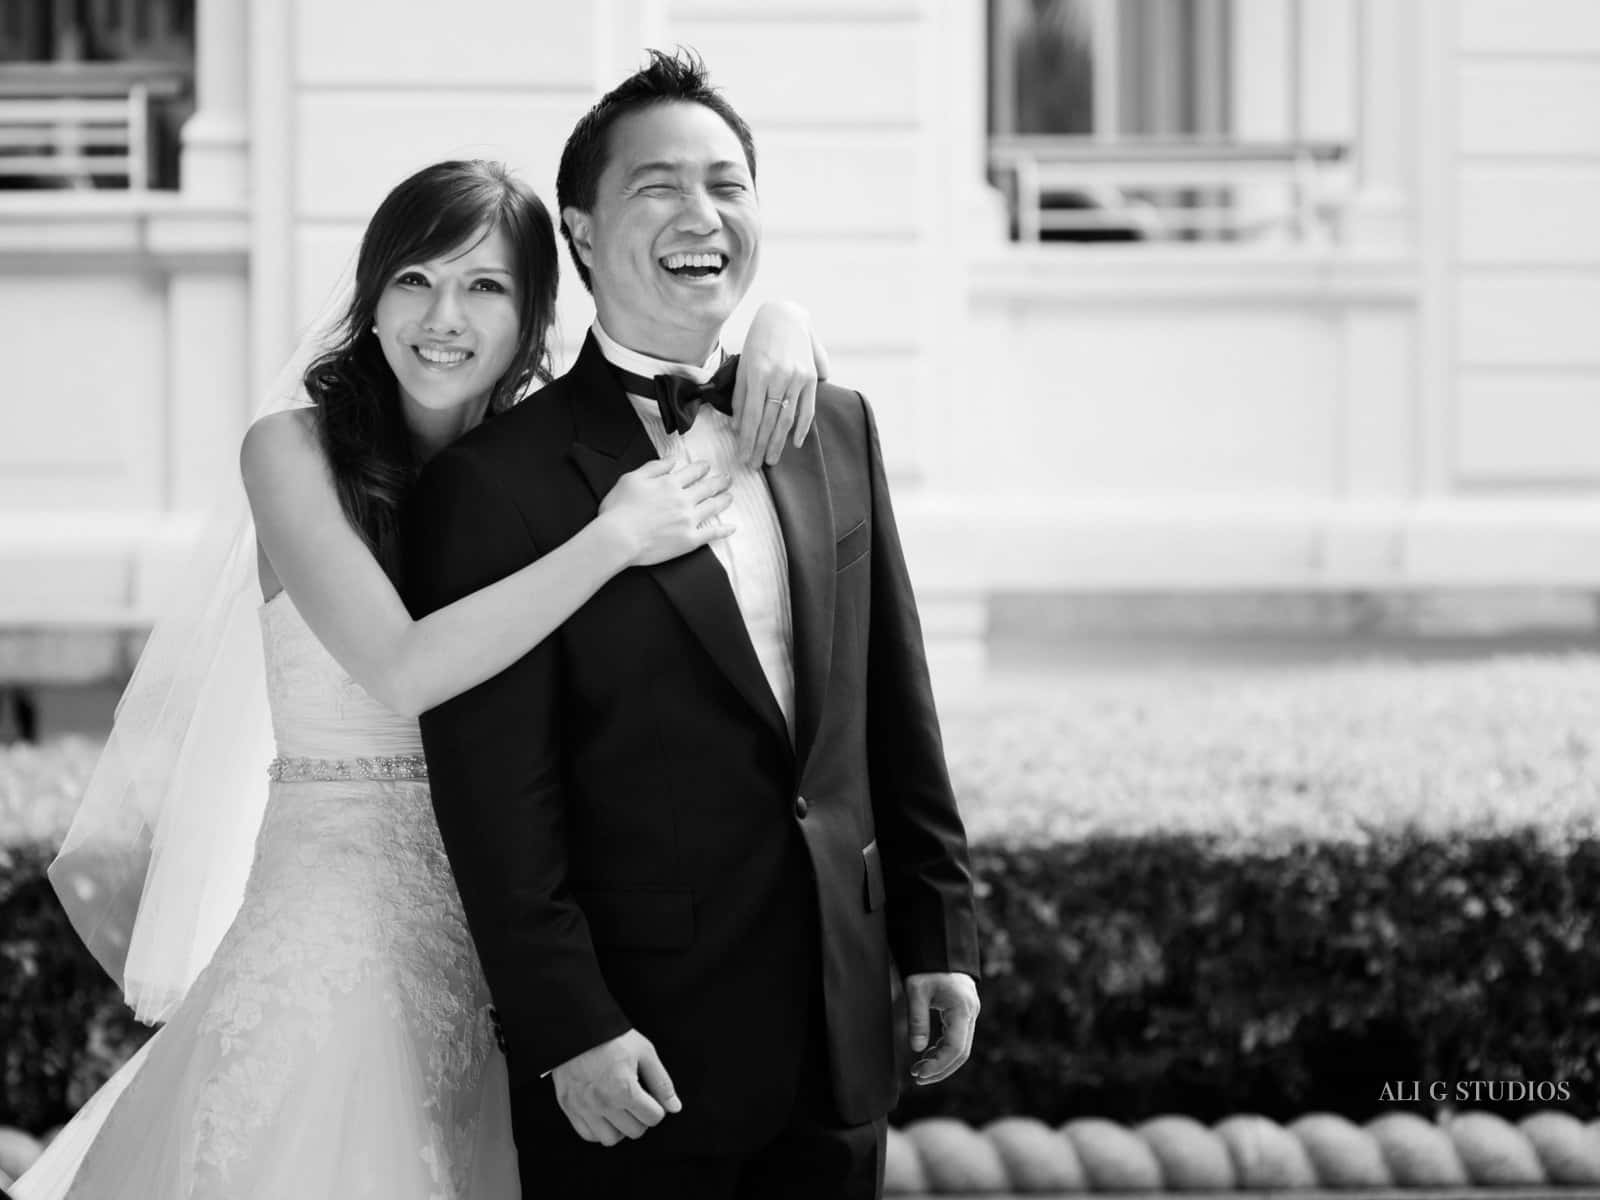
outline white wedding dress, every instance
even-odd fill
[[[61,1133],[13,1191],[22,1200],[516,1200],[519,1190],[504,1059],[496,1048],[489,998],[434,820],[416,723],[382,708],[341,669],[308,628],[288,596],[281,592],[260,608],[268,690],[279,757],[240,913],[173,1017]]]

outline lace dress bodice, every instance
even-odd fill
[[[283,758],[338,759],[416,755],[423,753],[418,722],[388,710],[357,684],[313,635],[286,592],[279,592],[260,608],[268,694],[277,754]]]

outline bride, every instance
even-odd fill
[[[550,218],[534,192],[495,163],[446,161],[398,184],[370,220],[357,260],[353,292],[329,348],[297,376],[312,404],[264,414],[246,434],[240,461],[258,548],[236,536],[209,576],[191,578],[188,613],[158,626],[125,696],[108,747],[51,877],[80,934],[120,980],[140,1017],[166,1024],[86,1106],[14,1187],[21,1200],[117,1197],[515,1200],[519,1193],[504,1061],[496,1048],[493,1012],[434,823],[415,715],[509,667],[622,570],[683,554],[731,531],[715,520],[729,503],[728,480],[702,466],[653,463],[622,477],[587,528],[545,558],[420,621],[412,621],[394,587],[398,522],[407,485],[421,462],[546,378],[559,262]],[[790,306],[767,305],[753,323],[735,394],[746,447],[774,462],[786,436],[806,434],[817,375],[807,319]],[[248,729],[257,688],[265,694],[275,749],[266,790],[229,780],[227,766],[245,763],[259,781]],[[261,591],[247,596],[257,660],[227,638],[229,597],[254,563]],[[795,405],[761,405],[767,394],[789,396]]]

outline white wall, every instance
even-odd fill
[[[637,65],[644,45],[693,44],[758,132],[768,245],[758,296],[793,296],[810,305],[842,381],[864,389],[879,412],[915,573],[936,627],[981,629],[984,592],[1004,588],[1412,587],[1439,583],[1600,585],[1600,221],[1600,5],[1579,0],[1329,0],[1301,38],[1356,48],[1348,73],[1313,63],[1301,102],[1310,133],[1360,133],[1359,196],[1344,243],[1310,248],[1021,247],[1007,243],[984,174],[984,27],[980,0],[596,0],[457,0],[448,8],[388,0],[382,21],[351,0],[201,0],[202,110],[190,147],[195,187],[181,197],[0,195],[0,340],[15,371],[0,408],[0,623],[140,618],[164,554],[181,541],[213,479],[227,472],[254,391],[317,308],[383,190],[416,166],[463,153],[508,159],[553,203],[553,175],[565,133],[594,97]],[[569,351],[591,311],[569,270],[560,312]],[[1253,59],[1237,96],[1285,96]],[[1253,108],[1245,133],[1282,134],[1280,113]]]
[[[389,0],[378,22],[367,5],[312,0],[256,5],[252,30],[253,138],[257,167],[254,317],[263,365],[283,355],[306,323],[319,314],[340,271],[351,265],[363,225],[390,186],[420,167],[443,158],[484,157],[502,160],[519,170],[553,208],[554,172],[565,133],[593,99],[596,82],[613,74],[607,33],[621,5],[610,2],[578,7],[545,2],[455,0],[445,21],[437,5],[412,0]],[[563,288],[565,301],[582,289]]]
[[[926,448],[928,489],[909,499],[909,542],[938,586],[1045,590],[1258,588],[1315,589],[1600,585],[1600,340],[1596,171],[1600,166],[1600,6],[1574,0],[1316,4],[1296,40],[1283,3],[1246,0],[1235,28],[1244,135],[1281,138],[1290,132],[1285,47],[1300,52],[1302,128],[1320,137],[1358,133],[1356,202],[1338,244],[1318,247],[968,246],[965,343],[981,368],[952,357],[943,373],[994,419],[939,425],[940,443]],[[1361,84],[1352,96],[1311,56],[1353,46],[1345,77]]]
[[[1455,48],[1447,63],[1443,165],[1455,203],[1439,218],[1448,225],[1448,261],[1456,295],[1447,352],[1455,419],[1449,451],[1451,489],[1462,496],[1555,494],[1600,498],[1600,99],[1600,5],[1577,0],[1468,0],[1454,15]]]
[[[755,128],[766,233],[762,275],[729,335],[736,341],[760,299],[793,296],[811,307],[849,382],[874,399],[898,471],[916,472],[915,398],[938,386],[928,372],[938,304],[958,294],[959,282],[943,267],[938,109],[928,104],[936,89],[933,0],[886,0],[841,7],[804,0],[756,5],[685,0],[574,6],[553,0],[457,0],[442,26],[434,4],[396,0],[378,23],[360,5],[289,0],[257,16],[255,139],[272,168],[256,198],[264,232],[258,240],[257,323],[262,346],[284,347],[317,312],[383,192],[412,170],[443,157],[495,157],[515,165],[555,211],[555,171],[567,133],[593,100],[643,62],[643,46],[691,45],[704,55],[714,79]],[[560,326],[563,350],[573,352],[593,311],[563,250]]]
[[[246,225],[241,213],[185,204],[173,197],[139,198],[115,194],[12,193],[0,201],[0,310],[7,314],[0,342],[11,369],[0,405],[0,624],[100,625],[147,613],[151,582],[181,550],[193,523],[173,518],[205,503],[232,462],[250,403],[245,274]]]

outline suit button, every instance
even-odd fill
[[[797,797],[794,804],[794,810],[795,814],[798,819],[804,819],[807,815],[810,806],[804,797]]]

